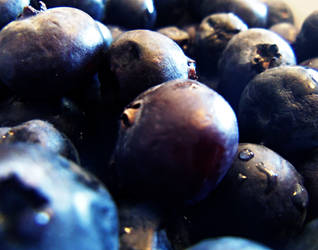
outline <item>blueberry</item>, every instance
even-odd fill
[[[123,195],[128,194],[139,199],[144,198],[156,201],[168,201],[179,204],[196,202],[206,196],[221,180],[231,163],[237,147],[238,137],[236,118],[234,112],[225,100],[213,90],[196,81],[179,79],[160,84],[144,92],[128,105],[122,114],[119,134],[114,154],[114,167],[117,171]]]
[[[318,75],[317,71],[299,66],[281,66],[266,71],[258,75],[249,82],[241,96],[238,118],[239,122],[241,141],[261,143],[274,150],[289,160],[294,161],[305,152],[318,146],[317,141],[318,136],[317,123],[318,105],[318,90],[317,85],[318,79]]]
[[[224,50],[218,63],[219,67],[220,81],[218,90],[231,105],[235,111],[237,111],[239,100],[242,92],[244,88],[251,79],[258,74],[268,69],[282,65],[292,65],[296,63],[295,55],[290,45],[285,40],[275,33],[265,29],[253,28],[241,32],[234,36],[229,42]]]
[[[153,86],[166,81],[180,78],[184,79],[195,78],[196,74],[194,61],[186,56],[178,45],[171,39],[166,36],[154,31],[146,30],[132,30],[124,33],[116,40],[112,44],[108,52],[108,64],[100,74],[103,94],[108,96],[110,91],[110,99],[117,95],[119,100],[120,106],[126,106],[140,93]]]
[[[213,72],[216,73],[217,69],[217,64],[220,57],[223,51],[231,38],[235,35],[242,31],[246,31],[248,28],[246,24],[239,18],[235,15],[231,13],[220,13],[216,14],[212,14],[208,16],[203,19],[196,34],[195,45],[197,57],[196,61],[198,69],[201,74],[205,74]]]
[[[96,22],[89,15],[82,11],[75,8],[65,7],[61,7],[38,11],[29,6],[25,10],[23,15],[17,20],[10,23],[1,30],[0,35],[0,66],[1,64],[0,78],[9,88],[23,96],[40,99],[52,98],[57,96],[61,96],[77,87],[79,82],[85,79],[92,77],[97,71],[103,54],[105,43]],[[40,28],[34,29],[35,26]]]
[[[0,174],[0,193],[1,201],[0,210],[1,214],[0,249],[46,249],[50,250],[61,249],[90,249],[94,250],[111,249],[118,249],[118,226],[117,209],[109,193],[95,177],[84,171],[77,165],[42,147],[28,144],[17,144],[13,145],[1,145],[0,162],[1,167]]]
[[[308,194],[303,182],[302,177],[293,165],[272,150],[262,145],[247,143],[240,143],[232,165],[222,181],[215,191],[205,200],[194,209],[188,218],[191,222],[189,234],[197,241],[207,238],[228,235],[243,237],[263,243],[275,249],[282,249],[287,240],[298,234],[304,224],[308,202]]]

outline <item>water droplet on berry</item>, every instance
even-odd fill
[[[239,154],[239,159],[243,161],[248,161],[254,157],[254,153],[249,149],[243,149]]]

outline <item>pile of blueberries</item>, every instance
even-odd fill
[[[300,28],[294,25],[294,11],[282,0],[5,0],[0,3],[0,249],[7,250],[148,250],[271,249],[294,250],[318,249],[318,7],[304,21]]]

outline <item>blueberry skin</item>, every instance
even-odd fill
[[[2,69],[0,73],[0,78],[9,88],[23,96],[30,98],[44,99],[56,97],[59,97],[70,91],[75,89],[82,80],[90,78],[96,73],[100,65],[105,47],[105,42],[95,21],[89,15],[82,11],[75,8],[65,7],[58,7],[39,12],[29,6],[25,11],[25,15],[18,20],[12,22],[2,29],[0,33],[0,64]],[[32,16],[24,16],[30,14]],[[35,26],[40,28],[35,29]]]
[[[100,73],[100,79],[104,96],[111,94],[111,97],[118,96],[119,105],[123,107],[127,105],[142,92],[155,85],[174,79],[187,79],[196,76],[194,61],[186,56],[182,50],[173,40],[158,32],[147,30],[132,30],[124,33],[113,42],[108,52],[107,63],[104,69]],[[123,110],[120,107],[120,112]]]
[[[302,153],[317,147],[318,132],[317,128],[318,102],[318,89],[317,85],[318,79],[318,75],[317,71],[299,66],[283,66],[270,69],[258,75],[250,81],[244,90],[241,97],[238,117],[240,129],[241,141],[261,143],[271,148],[285,157],[290,160],[295,157],[302,155]]]
[[[107,14],[104,23],[108,25],[109,24],[121,26],[128,29],[150,29],[154,27],[156,21],[157,15],[156,9],[153,0],[108,0],[107,5]]]
[[[53,125],[48,122],[36,119],[34,119],[23,123],[13,127],[1,127],[0,134],[0,144],[26,143],[32,144],[36,144],[40,145],[45,148],[63,156],[79,164],[80,164],[79,156],[74,146],[70,140],[53,126]]]
[[[24,7],[28,6],[30,4],[30,0],[1,0],[0,3],[0,29],[1,29],[7,24],[10,22],[15,20],[22,12]]]
[[[90,249],[95,250],[118,249],[118,226],[117,209],[109,193],[95,177],[84,171],[77,165],[54,153],[46,150],[42,147],[28,144],[18,144],[14,145],[1,145],[0,162],[1,167],[0,174],[0,194],[2,202],[0,208],[2,214],[7,222],[2,225],[0,245],[1,249],[15,250],[28,249],[46,249],[50,250],[65,249]]]
[[[293,12],[288,3],[282,0],[260,0],[267,5],[268,11],[267,23],[267,27],[270,27],[276,24],[284,22],[294,24],[294,16]]]
[[[60,7],[73,7],[81,10],[85,12],[90,15],[94,19],[99,21],[103,21],[104,17],[105,17],[106,11],[107,0],[44,0],[42,1],[46,4],[47,8]]]
[[[232,158],[236,151],[238,139],[238,132],[235,114],[226,101],[213,90],[196,81],[178,79],[158,85],[146,91],[134,100],[122,113],[119,134],[114,154],[114,167],[118,170],[119,182],[122,186],[123,193],[139,199],[143,197],[156,201],[168,201],[179,204],[196,202],[204,197],[217,185],[224,175],[232,162]]]
[[[299,33],[296,38],[296,41],[293,46],[294,49],[298,60],[300,62],[305,60],[311,58],[318,56],[317,41],[318,43],[318,11],[313,11],[303,22]]]
[[[257,242],[247,239],[238,237],[224,236],[225,237],[213,238],[204,240],[189,248],[186,249],[189,250],[233,250],[237,249],[252,250],[270,250],[270,248]]]
[[[217,71],[217,64],[220,57],[227,44],[232,37],[242,31],[246,31],[248,28],[246,24],[238,17],[232,13],[219,13],[217,14],[212,14],[204,18],[200,24],[199,28],[196,34],[195,45],[197,56],[196,60],[198,69],[200,72],[200,74],[205,73],[205,74]]]
[[[201,240],[207,238],[228,235],[243,237],[260,242],[276,249],[281,249],[288,239],[298,234],[304,225],[308,203],[308,194],[303,182],[302,177],[293,165],[272,150],[262,145],[247,143],[240,143],[232,165],[220,184],[214,192],[193,211],[189,219],[192,223],[190,235],[196,234],[197,239]]]
[[[296,59],[292,49],[288,42],[275,33],[265,29],[253,28],[241,32],[234,36],[229,42],[224,50],[218,63],[220,81],[218,90],[223,97],[228,101],[237,113],[239,99],[244,88],[251,79],[258,74],[268,69],[282,65],[292,65],[296,64]]]
[[[262,27],[262,28],[266,27],[268,11],[267,13],[267,6],[259,0],[249,1],[251,0],[206,0],[201,3],[200,8],[200,15],[201,19],[202,19],[211,14],[218,13],[227,13],[231,12],[239,17],[247,24],[249,28],[256,27]]]

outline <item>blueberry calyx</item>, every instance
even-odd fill
[[[256,55],[253,59],[252,64],[252,66],[259,74],[267,69],[279,66],[281,63],[281,59],[282,55],[280,54],[278,50],[278,46],[274,44],[258,44],[256,47]]]

